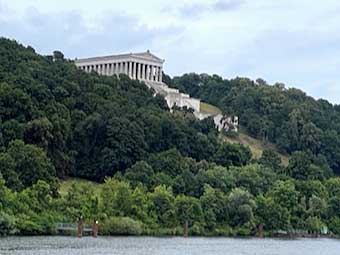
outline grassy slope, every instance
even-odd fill
[[[288,159],[289,161],[288,155],[284,155],[278,152],[277,148],[273,144],[256,139],[251,137],[247,135],[241,131],[237,137],[224,137],[225,140],[234,143],[241,143],[241,144],[249,146],[255,159],[261,157],[263,150],[268,149],[270,149],[276,151],[280,157],[282,161],[283,165],[287,166],[288,164]]]
[[[285,166],[288,165],[288,156],[283,154],[279,153],[277,149],[274,145],[270,143],[266,143],[260,140],[251,137],[246,134],[241,130],[239,133],[238,137],[232,138],[228,137],[224,137],[225,140],[234,143],[240,143],[244,145],[249,146],[252,152],[255,159],[261,157],[263,150],[268,149],[269,149],[273,150],[277,152],[281,158],[282,162]],[[222,111],[217,107],[207,103],[201,102],[201,112],[206,113],[214,114],[218,114]]]
[[[200,110],[202,113],[209,114],[217,114],[221,113],[221,110],[219,108],[207,103],[201,102],[200,105]]]
[[[59,192],[61,196],[65,196],[70,188],[71,188],[72,184],[81,185],[85,185],[94,189],[94,194],[98,196],[100,195],[101,185],[101,184],[91,181],[83,179],[75,178],[70,178],[66,180],[62,180],[60,183],[60,187]]]

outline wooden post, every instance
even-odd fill
[[[84,221],[82,216],[81,215],[78,221],[78,237],[81,238],[83,234],[83,227]]]
[[[259,238],[263,238],[263,223],[260,223],[258,226],[258,236]]]
[[[95,237],[95,239],[98,235],[98,221],[95,219],[94,219],[92,227],[93,237]]]
[[[184,234],[183,232],[184,237],[188,237],[188,221],[186,220],[184,224]]]

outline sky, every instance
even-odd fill
[[[303,90],[313,97],[326,99],[333,103],[340,104],[340,1],[335,0],[190,0],[66,0],[0,0],[0,36],[11,38],[25,45],[30,45],[42,54],[50,54],[55,50],[61,50],[67,58],[77,58],[143,51],[149,50],[161,58],[165,59],[164,71],[172,76],[176,76],[190,72],[216,74],[228,79],[236,77],[262,78],[271,84],[278,82],[285,83],[287,87],[295,87]]]

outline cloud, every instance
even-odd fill
[[[243,5],[245,2],[245,0],[220,0],[213,4],[213,9],[216,11],[228,11],[236,9]]]
[[[128,52],[136,50],[144,50],[152,48],[153,42],[160,37],[166,38],[172,35],[181,33],[180,27],[169,26],[161,28],[151,28],[146,25],[141,23],[139,19],[131,15],[109,11],[96,16],[93,20],[88,20],[78,11],[67,11],[51,13],[43,13],[33,7],[29,7],[20,18],[12,19],[5,18],[9,13],[13,17],[17,16],[13,10],[5,10],[5,13],[0,11],[0,20],[5,20],[5,22],[1,22],[0,33],[3,36],[15,39],[26,45],[30,45],[43,54],[49,54],[57,49],[62,51],[68,57],[81,57],[110,54],[118,52]]]
[[[144,50],[149,49],[166,60],[164,70],[172,75],[178,75],[184,72],[201,72],[216,73],[228,78],[238,76],[261,77],[271,83],[278,81],[301,88],[316,97],[326,97],[340,104],[339,90],[336,85],[340,83],[338,72],[340,68],[340,17],[337,13],[340,9],[340,2],[335,0],[325,0],[321,3],[310,4],[309,0],[294,1],[242,0],[166,0],[162,1],[152,0],[146,2],[130,0],[121,1],[119,6],[109,0],[99,0],[98,3],[83,1],[81,7],[77,5],[76,1],[58,0],[59,5],[50,4],[54,1],[42,1],[30,4],[21,0],[0,1],[0,35],[16,39],[24,44],[33,46],[38,52],[49,54],[54,50],[60,50],[68,57],[83,57]],[[31,5],[37,6],[28,8]]]
[[[189,18],[193,18],[201,16],[204,12],[208,10],[208,6],[207,6],[203,4],[189,4],[191,5],[186,5],[179,7],[177,11],[179,12],[181,16]]]
[[[211,3],[192,3],[188,4],[180,5],[163,8],[163,10],[182,17],[187,19],[200,18],[207,14],[212,14],[218,12],[223,12],[235,10],[241,7],[247,1],[243,0],[219,0]]]

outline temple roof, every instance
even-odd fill
[[[148,50],[146,52],[136,53],[132,53],[113,55],[106,56],[94,57],[80,59],[76,59],[75,62],[77,63],[81,63],[93,61],[106,61],[120,59],[133,58],[143,60],[151,61],[159,63],[163,63],[164,61],[165,60],[161,59],[153,54]]]

